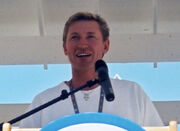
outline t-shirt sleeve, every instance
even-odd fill
[[[21,121],[19,127],[22,128],[40,128],[41,126],[41,114],[40,116],[41,112],[40,110],[39,112],[37,112],[34,114],[22,120]],[[27,110],[27,112],[37,107],[41,104],[41,101],[39,97],[37,95],[29,106]]]

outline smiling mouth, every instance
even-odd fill
[[[90,54],[78,54],[75,56],[80,57],[88,57],[92,55]]]

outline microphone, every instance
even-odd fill
[[[108,72],[108,68],[106,64],[103,60],[98,60],[97,62],[96,60],[95,67],[95,71],[97,72],[98,76],[99,83],[103,89],[103,90],[105,94],[106,100],[109,101],[113,101],[115,97],[114,94],[111,83],[109,77]]]

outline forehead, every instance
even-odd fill
[[[82,31],[82,33],[91,32],[100,32],[100,28],[98,23],[95,21],[77,21],[73,23],[69,26],[69,30],[68,33],[77,32],[77,33],[81,33]]]

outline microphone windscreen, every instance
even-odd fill
[[[97,60],[95,64],[95,71],[97,71],[100,67],[104,67],[107,68],[107,67],[106,63],[102,60]]]

